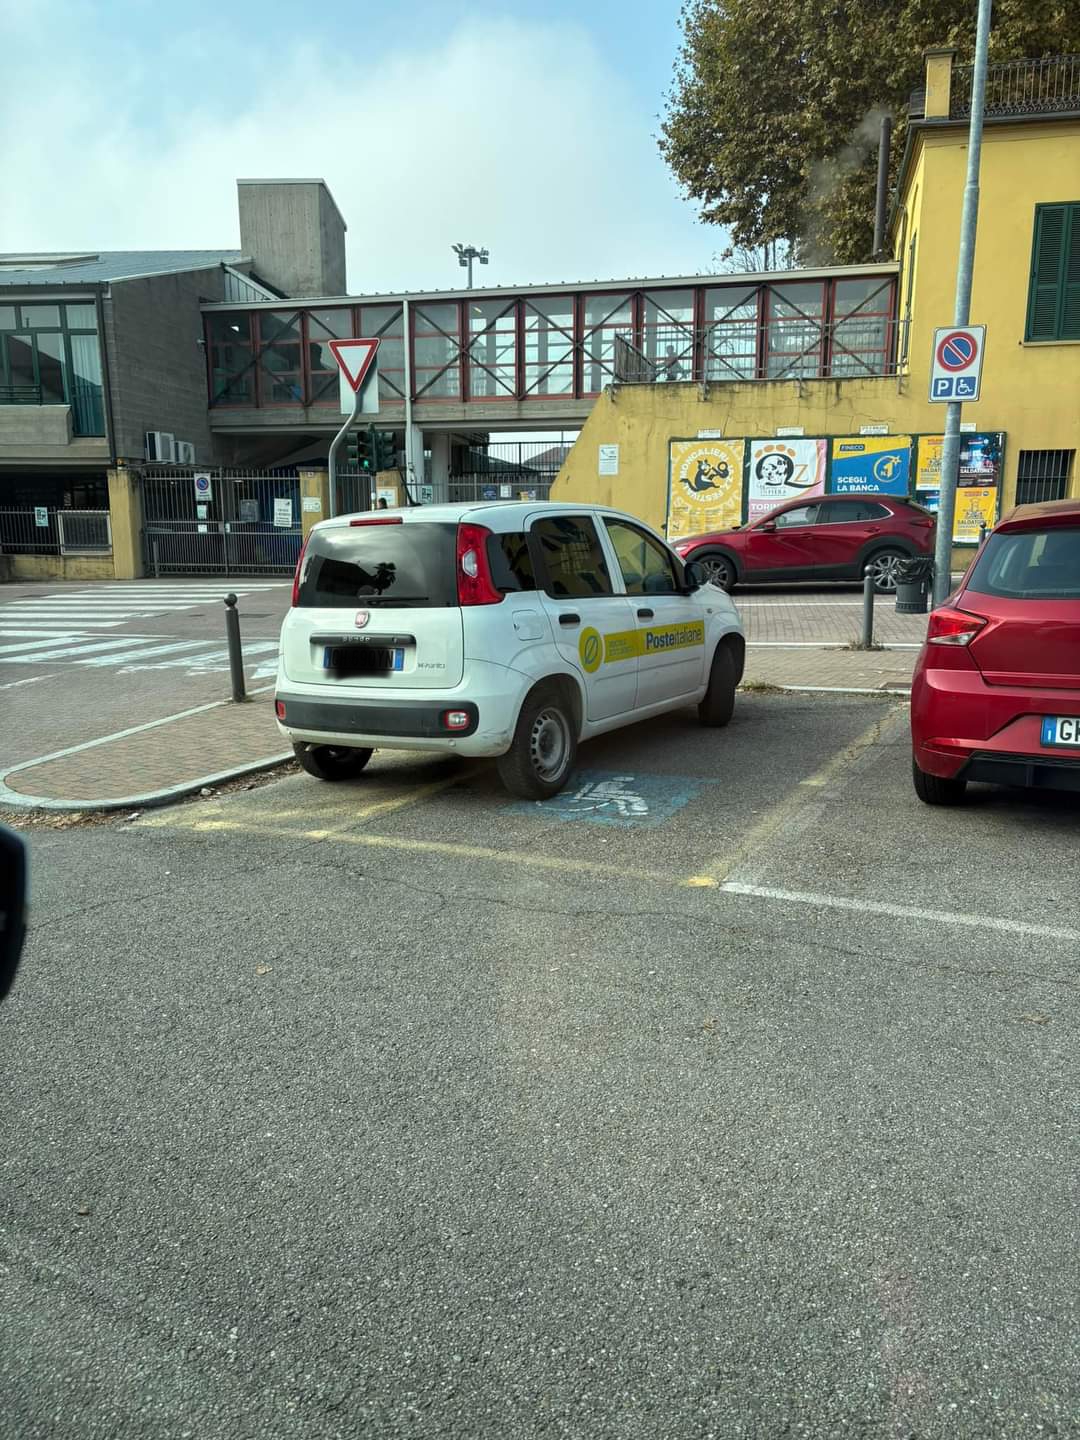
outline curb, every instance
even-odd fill
[[[223,771],[143,794],[99,800],[75,801],[33,796],[11,790],[4,782],[9,774],[44,762],[37,760],[7,770],[0,778],[0,806],[12,809],[97,813],[136,808],[147,809],[165,805],[210,786],[275,768],[295,758],[292,748],[286,753],[264,758]]]

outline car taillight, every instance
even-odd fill
[[[308,542],[311,534],[303,540],[294,575],[292,590],[291,604],[294,608],[299,602],[299,592],[301,576]]]
[[[442,722],[446,729],[452,731],[462,730],[468,728],[471,722],[471,716],[467,711],[451,710],[443,713]]]
[[[276,698],[275,705],[276,716],[278,720],[283,721],[286,719],[286,706],[284,701]]]
[[[457,583],[458,603],[462,606],[475,606],[501,603],[504,597],[492,582],[487,553],[487,541],[491,533],[487,528],[477,525],[464,523],[459,525],[457,535]]]
[[[967,647],[987,622],[986,617],[946,607],[931,612],[928,623],[927,642],[934,645]]]

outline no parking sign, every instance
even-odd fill
[[[210,474],[205,472],[198,472],[193,477],[194,488],[197,502],[209,502],[212,498],[212,479]]]
[[[934,336],[929,398],[931,402],[944,403],[974,401],[979,398],[986,326],[951,326],[937,329]]]

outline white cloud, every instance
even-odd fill
[[[652,139],[650,122],[580,26],[469,19],[447,40],[425,47],[423,36],[409,36],[398,50],[365,61],[303,45],[281,50],[198,32],[180,35],[160,54],[147,41],[130,53],[97,53],[93,10],[66,0],[37,0],[33,6],[4,8],[4,23],[21,63],[10,65],[0,101],[3,194],[10,199],[0,215],[0,248],[8,250],[238,245],[235,177],[322,175],[348,221],[349,285],[352,292],[455,286],[461,277],[449,245],[458,240],[489,247],[493,262],[478,274],[495,285],[704,270],[722,241],[717,231],[695,224],[691,207],[679,201]]]

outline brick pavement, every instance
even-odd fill
[[[207,783],[293,755],[274,723],[271,694],[263,693],[243,704],[217,703],[77,747],[7,772],[2,783],[13,794],[0,795],[0,805],[30,804],[35,799],[106,809],[118,802],[143,803],[166,792],[178,795]]]

